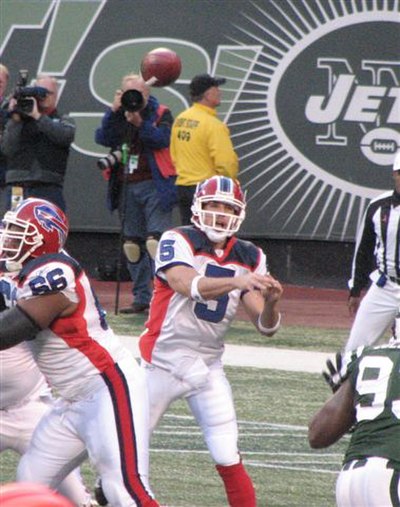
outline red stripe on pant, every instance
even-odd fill
[[[114,413],[118,437],[121,460],[121,468],[125,486],[127,490],[136,503],[138,507],[158,507],[159,503],[151,497],[141,480],[138,469],[136,439],[132,410],[130,401],[129,390],[124,374],[117,365],[113,369],[102,374],[106,382],[110,392],[114,408]]]

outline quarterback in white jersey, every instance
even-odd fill
[[[237,239],[234,235],[239,229],[245,215],[245,199],[238,182],[226,177],[215,176],[198,185],[192,209],[194,225],[167,231],[161,236],[156,257],[156,276],[153,296],[146,328],[140,339],[142,366],[146,374],[150,400],[150,429],[153,430],[171,403],[177,399],[184,397],[202,430],[206,443],[224,483],[229,505],[233,507],[255,507],[256,499],[253,484],[244,467],[237,447],[238,431],[236,417],[230,386],[225,376],[221,360],[224,349],[224,337],[236,313],[240,302],[260,333],[270,336],[278,330],[280,323],[278,305],[282,292],[281,284],[267,273],[266,257],[261,249],[249,242]]]
[[[40,370],[60,397],[54,407],[41,421],[18,467],[17,480],[24,482],[38,482],[54,488],[88,455],[100,475],[105,494],[113,507],[144,506],[158,506],[147,484],[148,468],[148,404],[146,387],[139,367],[128,350],[124,348],[108,326],[104,314],[80,265],[62,250],[68,233],[68,222],[63,212],[50,202],[33,198],[23,201],[14,211],[6,212],[3,221],[4,228],[0,232],[0,255],[6,269],[17,274],[16,306],[0,313],[0,349],[6,349],[30,338],[28,342]]]

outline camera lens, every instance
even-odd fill
[[[132,112],[136,112],[142,109],[145,105],[144,98],[141,92],[137,90],[127,90],[122,94],[121,99],[121,104],[123,108],[127,111]]]
[[[109,168],[109,163],[107,158],[105,157],[106,158],[102,158],[97,161],[97,166],[100,170],[104,170],[108,168]]]
[[[106,156],[102,158],[97,161],[97,167],[101,170],[102,170],[115,167],[121,159],[121,151],[117,150],[110,153]]]

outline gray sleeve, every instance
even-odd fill
[[[17,122],[11,119],[7,123],[3,135],[0,148],[4,155],[9,156],[13,155],[19,148],[20,142],[20,137],[23,125],[23,122]]]
[[[6,310],[0,313],[0,350],[4,350],[14,346],[24,341],[33,339],[41,329],[26,312],[17,305],[9,310]]]
[[[43,115],[38,119],[37,124],[39,131],[46,135],[52,142],[61,146],[68,147],[74,141],[76,128],[74,120],[69,117],[65,115],[60,119],[57,118],[53,119],[47,116]]]

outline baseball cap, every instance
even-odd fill
[[[393,171],[399,171],[400,169],[400,151],[398,151],[396,156],[394,160],[393,167]]]
[[[213,77],[208,74],[201,74],[193,77],[193,78],[189,86],[191,96],[197,96],[201,95],[209,89],[209,88],[222,85],[226,83],[226,78],[217,78]]]

